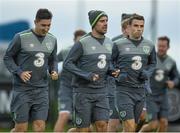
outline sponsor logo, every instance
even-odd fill
[[[96,50],[96,47],[94,46],[90,47],[93,49],[91,50]]]
[[[32,49],[34,46],[34,44],[29,44],[29,45]]]

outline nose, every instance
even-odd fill
[[[43,29],[47,32],[49,31],[49,27],[47,26]]]
[[[143,29],[143,27],[139,26],[138,26],[137,30],[140,31],[144,30]]]

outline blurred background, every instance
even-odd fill
[[[34,27],[34,20],[36,12],[39,8],[48,8],[53,14],[52,24],[50,32],[56,36],[58,40],[58,52],[62,49],[67,47],[73,44],[73,32],[79,28],[83,29],[88,32],[91,30],[88,18],[88,11],[94,9],[101,10],[105,11],[108,15],[109,20],[108,23],[108,31],[106,35],[111,38],[119,34],[120,34],[121,30],[120,26],[121,16],[122,13],[137,13],[145,17],[145,30],[143,36],[151,40],[156,44],[156,37],[165,35],[172,39],[170,43],[171,47],[168,53],[176,60],[179,71],[180,71],[180,46],[180,0],[24,0],[0,0],[0,131],[5,131],[2,129],[7,129],[7,132],[14,125],[10,116],[10,107],[9,107],[11,99],[11,83],[12,79],[10,74],[4,66],[2,58],[7,47],[14,35],[16,33],[26,29]],[[170,131],[180,131],[180,129],[178,129],[178,125],[180,125],[180,97],[179,86],[172,91],[169,92],[169,104],[171,105],[169,111]],[[50,106],[50,112],[48,120],[51,129],[57,117],[57,92],[57,87],[56,83],[51,81],[50,88],[50,97],[51,101]]]

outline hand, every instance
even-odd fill
[[[24,71],[20,74],[20,78],[25,82],[29,81],[30,80],[32,71]]]
[[[94,74],[92,78],[93,81],[96,81],[100,78],[98,74]]]
[[[113,73],[112,71],[112,76],[116,78],[117,77],[119,76],[120,70],[121,69],[119,69],[115,70]]]
[[[173,89],[175,85],[174,82],[169,80],[169,81],[166,82],[169,89]]]
[[[57,80],[58,78],[58,73],[56,71],[52,71],[50,75],[52,80]]]

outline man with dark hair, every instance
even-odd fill
[[[118,113],[122,121],[123,129],[126,132],[135,132],[136,126],[138,122],[141,113],[144,106],[145,94],[144,84],[147,79],[151,76],[151,74],[155,67],[156,61],[156,54],[154,45],[149,41],[142,37],[143,32],[144,28],[144,17],[136,14],[129,18],[128,33],[128,37],[126,38],[120,39],[116,41],[113,47],[112,54],[112,63],[113,61],[115,67],[119,69],[120,69],[120,74],[117,79],[117,90],[116,94],[117,102]]]
[[[4,57],[4,62],[8,69],[13,75],[13,96],[11,104],[11,110],[13,118],[15,122],[15,127],[12,131],[19,132],[23,132],[27,131],[28,127],[28,121],[31,120],[33,121],[33,130],[37,132],[41,132],[45,130],[45,122],[47,118],[48,114],[49,105],[48,88],[48,79],[47,70],[49,71],[50,75],[53,80],[58,80],[57,65],[57,58],[56,54],[57,48],[57,40],[52,34],[48,33],[49,29],[50,29],[52,16],[51,12],[47,9],[39,9],[37,12],[35,22],[34,20],[35,25],[35,29],[30,29],[16,34],[9,46]]]
[[[169,43],[170,43],[170,39],[168,37],[164,36],[158,38],[157,46],[158,50],[157,55],[157,62],[156,69],[155,69],[151,78],[151,81],[152,95],[150,95],[147,99],[147,110],[150,121],[148,124],[143,126],[141,130],[142,131],[151,131],[159,129],[158,131],[161,132],[167,132],[168,122],[167,117],[168,119],[168,105],[167,92],[167,88],[169,89],[173,89],[179,82],[179,78],[178,80],[179,74],[176,66],[176,62],[168,55],[167,56],[167,52],[170,46]]]
[[[64,63],[63,68],[67,70],[75,75],[73,80],[74,92],[75,119],[76,129],[77,133],[79,131],[88,132],[91,122],[94,122],[96,127],[96,131],[100,131],[103,132],[107,131],[107,123],[109,119],[109,105],[107,96],[106,79],[108,72],[113,73],[111,74],[115,76],[118,74],[114,71],[109,71],[110,62],[111,58],[112,41],[104,35],[107,31],[107,26],[108,18],[107,14],[103,11],[95,10],[91,10],[88,14],[90,23],[93,31],[89,33],[79,40],[73,47],[70,51]]]
[[[56,132],[63,132],[64,130],[65,124],[69,121],[67,120],[72,119],[73,107],[73,88],[71,84],[73,75],[69,72],[64,69],[63,69],[60,75],[60,85],[58,93],[58,102],[59,114],[58,119],[55,125],[54,130]],[[60,51],[60,53],[58,55],[58,62],[60,62],[64,61],[67,55],[72,47],[72,46],[69,47]],[[79,29],[74,32],[74,43],[76,43],[80,38],[86,34],[87,33],[83,30]]]

